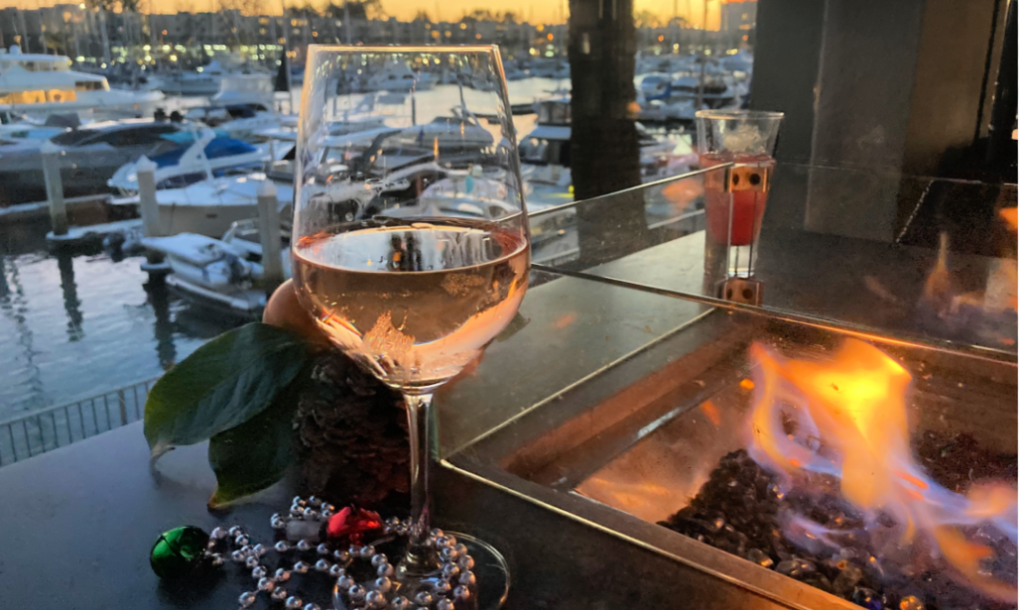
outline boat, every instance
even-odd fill
[[[262,289],[263,272],[262,259],[263,254],[258,229],[258,219],[253,218],[256,194],[263,191],[268,175],[254,174],[235,183],[245,185],[246,197],[251,197],[253,204],[244,208],[249,216],[231,221],[219,239],[207,231],[210,225],[204,225],[200,231],[182,231],[168,237],[145,238],[141,241],[146,248],[163,254],[172,272],[166,279],[168,285],[187,300],[200,305],[240,315],[258,314],[266,304],[265,293]],[[417,200],[415,193],[428,189],[432,181],[423,182],[424,176],[445,178],[449,172],[429,160],[389,170],[382,175],[369,174],[366,181],[349,181],[348,168],[342,165],[328,166],[315,177],[311,197],[325,197],[335,205],[334,213],[343,214],[361,212],[368,215],[400,216],[408,202]],[[287,219],[292,196],[291,186],[274,181],[282,218]],[[285,219],[282,229],[282,265],[287,279],[291,274],[289,251],[290,223]],[[168,222],[170,210],[161,208],[161,223]],[[239,195],[237,187],[232,196]],[[164,230],[173,229],[162,224]],[[390,196],[377,198],[385,193]]]
[[[394,207],[380,211],[381,215],[392,217],[439,216],[483,220],[498,220],[519,214],[521,210],[514,189],[510,188],[507,172],[494,168],[485,169],[478,164],[466,170],[447,170],[446,175],[423,189],[417,198],[415,206]],[[565,201],[547,201],[534,199],[529,188],[524,192],[527,213],[539,212]]]
[[[149,250],[163,254],[172,271],[166,278],[167,285],[189,302],[225,313],[248,317],[260,314],[266,304],[266,293],[263,287],[263,256],[258,219],[249,218],[232,223],[219,239],[212,237],[188,232],[166,237],[148,237],[142,239],[143,245]],[[286,278],[291,277],[290,250],[290,222],[284,220],[280,235],[282,242],[282,265]]]
[[[404,129],[393,141],[431,151],[438,157],[453,163],[469,163],[476,159],[487,148],[494,144],[494,136],[482,126],[475,115],[461,107],[452,107],[452,116],[438,116],[429,122]]]
[[[78,124],[76,114],[70,124],[55,119],[60,119],[59,115],[51,115],[44,123],[23,117],[11,117],[4,115],[0,115],[0,146],[16,144],[23,141],[43,141],[70,130]]]
[[[159,84],[160,89],[165,93],[185,96],[210,97],[215,95],[222,90],[221,81],[226,77],[244,75],[252,72],[243,69],[241,59],[234,55],[223,53],[217,53],[208,65],[200,67],[193,71],[168,74],[161,77]],[[269,79],[269,74],[259,74]]]
[[[660,99],[667,94],[673,81],[672,77],[668,74],[662,73],[655,73],[646,75],[642,78],[638,89],[644,100]]]
[[[231,137],[246,140],[257,138],[261,132],[277,128],[296,127],[298,119],[296,114],[284,114],[270,111],[261,103],[245,103],[222,106],[202,106],[189,108],[185,114],[185,119],[200,122],[206,125],[223,131]]]
[[[702,95],[704,104],[710,108],[719,108],[736,101],[736,91],[734,87],[721,77],[705,74],[703,92],[700,89],[700,75],[685,74],[672,81],[670,88],[670,99],[674,101],[689,100],[695,100]]]
[[[224,75],[220,80],[220,86],[218,92],[210,98],[213,103],[224,105],[259,105],[265,109],[274,107],[274,84],[269,74],[260,73]]]
[[[415,90],[420,91],[432,89],[438,78],[427,72],[414,72],[407,64],[400,62],[388,62],[383,68],[368,79],[365,89],[371,91],[408,92]]]
[[[143,155],[156,156],[180,145],[164,137],[191,128],[188,124],[150,119],[127,119],[128,120],[92,123],[57,134],[46,140],[23,140],[0,146],[0,203],[6,204],[45,200],[46,194],[41,155],[44,143],[48,143],[60,151],[61,173],[65,197],[97,194],[107,190],[107,182],[122,165]]]
[[[105,76],[70,70],[71,60],[65,56],[22,53],[17,44],[6,50],[0,49],[0,112],[20,113],[44,119],[51,114],[77,113],[83,120],[102,120],[106,119],[150,116],[164,97],[161,93],[153,91],[135,91],[111,89]]]
[[[258,220],[250,218],[233,222],[220,238],[192,233],[181,233],[170,237],[142,238],[145,248],[162,253],[173,271],[166,279],[169,287],[192,304],[226,313],[247,317],[260,314],[267,303],[263,282],[263,250],[259,235]],[[368,185],[349,185],[379,198],[362,210],[362,214],[395,218],[420,217],[425,213],[434,213],[450,217],[496,220],[520,213],[520,209],[505,181],[507,177],[501,172],[486,172],[479,165],[464,171],[451,170],[439,166],[428,157],[388,171],[386,177],[370,178]],[[535,236],[535,246],[541,247],[544,252],[571,248],[572,244],[553,243],[563,238],[565,232],[556,230],[572,224],[573,210],[566,210],[560,215],[545,216],[545,235]],[[284,214],[280,235],[282,242],[282,265],[286,279],[292,275],[291,262],[289,254],[290,222]],[[551,206],[528,203],[527,212],[536,212]],[[429,182],[419,182],[429,174],[436,179]],[[555,231],[548,231],[556,223]]]
[[[568,190],[572,183],[570,166],[571,114],[570,98],[562,97],[538,101],[538,116],[535,128],[521,139],[519,151],[523,165],[522,172],[524,180],[533,185],[549,185]],[[641,175],[644,182],[671,176],[686,170],[697,163],[696,156],[691,154],[679,155],[675,153],[677,143],[669,140],[660,140],[649,133],[641,124],[636,123],[640,147]]]
[[[207,127],[197,132],[181,132],[164,137],[180,145],[150,159],[157,166],[155,178],[156,189],[181,188],[200,181],[237,173],[248,173],[261,169],[268,159],[268,150],[266,146],[260,147],[217,133]],[[137,201],[138,191],[137,169],[138,159],[121,166],[107,183],[108,187],[122,197]]]
[[[213,237],[223,234],[233,223],[257,215],[257,197],[265,180],[272,179],[278,190],[279,205],[282,209],[291,204],[294,188],[295,131],[280,129],[262,133],[272,140],[266,144],[274,158],[267,170],[238,174],[226,169],[223,176],[205,176],[200,180],[180,187],[157,190],[156,197],[158,206],[160,231],[165,234],[190,233]],[[339,131],[354,130],[344,135],[328,136],[321,154],[325,161],[313,179],[313,190],[341,206],[366,206],[378,192],[366,187],[362,181],[353,181],[347,162],[352,155],[360,154],[379,137],[399,133],[400,129],[376,127],[376,123],[366,121],[364,130],[355,131],[355,125],[335,126]],[[138,199],[125,199],[111,202],[122,205],[136,205]]]
[[[160,233],[170,235],[181,233],[191,233],[212,237],[222,235],[234,222],[253,217],[257,212],[257,198],[268,175],[262,172],[254,172],[243,175],[228,175],[204,179],[182,187],[161,189],[156,192],[158,208],[158,224]],[[292,183],[275,181],[278,192],[279,207],[283,209],[291,204],[293,189]],[[137,200],[128,199],[111,202],[119,205],[136,204]]]

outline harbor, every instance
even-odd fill
[[[204,67],[168,75],[148,74],[142,85],[103,75],[66,57],[25,53],[15,45],[0,53],[0,78],[6,92],[0,105],[0,229],[3,233],[4,318],[0,336],[15,348],[4,355],[0,421],[99,394],[114,386],[155,378],[208,339],[260,315],[265,299],[257,221],[257,191],[272,180],[283,220],[288,221],[296,127],[301,71],[284,75],[280,59],[276,71],[243,69],[239,55],[220,54]],[[448,68],[394,66],[367,78],[357,75],[339,86],[337,106],[356,109],[358,117],[332,126],[339,147],[369,146],[382,134],[410,145],[432,140],[446,158],[445,169],[423,158],[389,179],[421,181],[421,188],[438,180],[456,189],[487,185],[483,176],[473,179],[472,146],[488,147],[503,137],[493,115],[467,110],[490,89],[468,71],[458,74]],[[506,61],[507,88],[522,159],[527,203],[533,214],[574,201],[569,158],[571,91],[566,61]],[[637,58],[637,111],[643,182],[661,181],[696,167],[690,128],[696,95],[705,95],[704,107],[740,106],[746,91],[742,81],[724,91],[709,86],[706,92],[685,87],[696,66],[692,56]],[[577,251],[570,211],[544,218],[534,230],[535,259],[553,261]],[[142,157],[152,160],[157,219],[149,230],[140,219],[138,166]],[[649,205],[651,226],[679,216],[694,202],[676,191],[672,202],[659,194]],[[716,58],[708,79],[750,72],[749,56]],[[69,94],[34,92],[34,81],[63,74]],[[283,232],[283,275],[288,278],[287,232]],[[453,109],[448,101],[457,89],[464,107]],[[74,367],[75,361],[92,361],[88,373]],[[60,279],[57,285],[31,280],[50,276]],[[47,157],[59,171],[46,173]],[[466,150],[467,136],[480,138]],[[291,87],[277,92],[284,79]]]

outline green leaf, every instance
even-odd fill
[[[197,443],[244,423],[259,414],[270,405],[281,390],[289,385],[310,359],[313,350],[306,341],[295,334],[261,323],[252,323],[223,334],[201,347],[165,374],[152,389],[146,402],[144,432],[154,458],[177,446]]]
[[[226,504],[271,486],[281,478],[295,459],[293,443],[293,419],[298,398],[297,390],[286,391],[268,408],[245,423],[211,437],[209,448],[209,462],[217,477],[218,486],[207,505],[212,509],[222,508]]]

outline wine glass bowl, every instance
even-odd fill
[[[515,316],[527,288],[530,259],[529,236],[515,134],[497,47],[334,47],[314,45],[309,48],[295,155],[295,184],[292,262],[299,299],[334,345],[404,397],[410,425],[412,515],[408,550],[396,569],[397,586],[389,595],[412,593],[438,574],[439,558],[430,534],[429,464],[432,392],[474,361]],[[457,74],[453,84],[435,86],[438,72]],[[482,562],[500,566],[500,557]],[[486,553],[487,544],[472,547]]]
[[[337,346],[388,385],[403,391],[431,391],[460,372],[514,316],[526,290],[529,250],[525,240],[495,223],[440,217],[419,217],[415,220],[382,218],[341,223],[327,231],[297,239],[294,252],[294,273],[305,303],[312,308],[318,325]]]

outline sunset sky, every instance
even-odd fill
[[[568,18],[568,0],[381,0],[385,12],[402,20],[409,20],[420,10],[426,10],[433,20],[456,21],[466,13],[478,8],[484,8],[498,12],[512,11],[533,22],[555,23]],[[664,19],[672,16],[674,1],[678,6],[679,15],[699,26],[702,18],[702,0],[634,0],[636,11],[647,10]],[[221,4],[220,0],[141,0],[144,12],[165,13],[194,10],[206,11]],[[27,9],[63,3],[52,0],[0,0],[0,7],[12,6]],[[719,0],[709,0],[708,5],[708,27],[713,30],[719,27]],[[281,0],[262,0],[266,12],[281,14]],[[304,4],[306,0],[286,0],[287,5]],[[311,0],[314,6],[324,5],[324,0]]]

